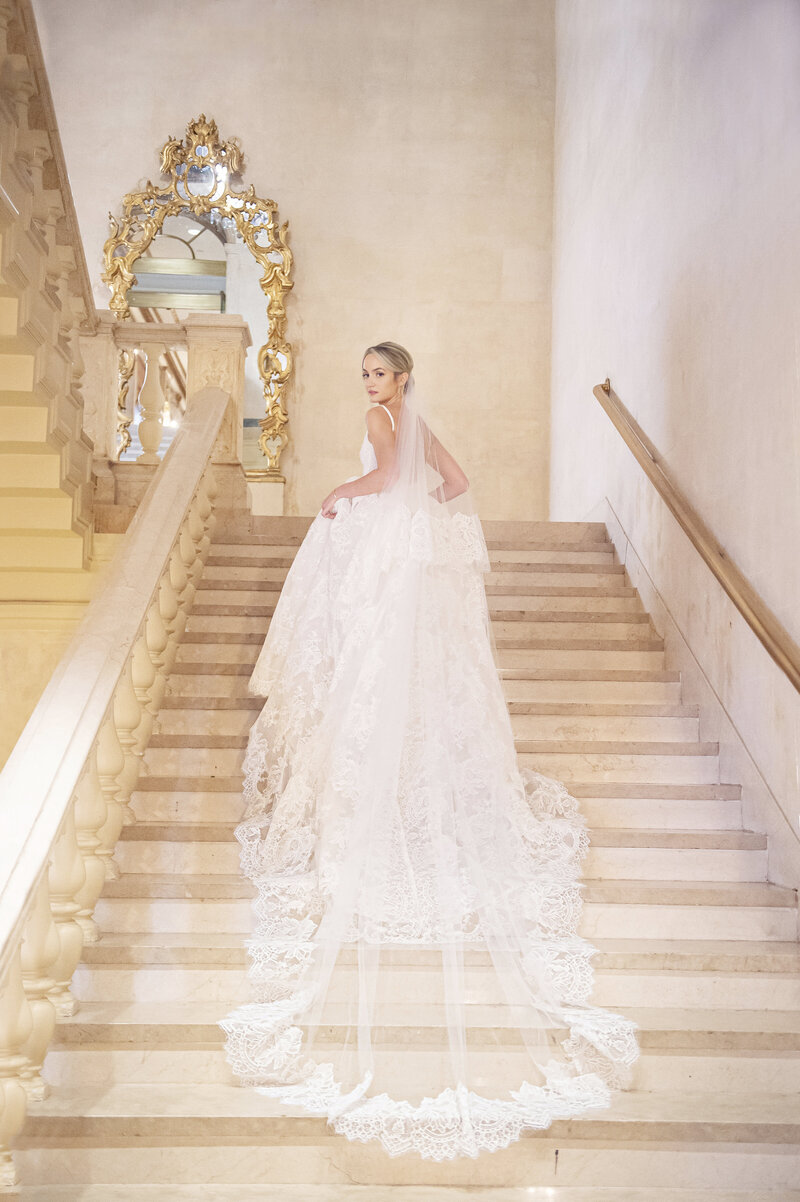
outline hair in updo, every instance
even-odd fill
[[[373,353],[396,375],[408,371],[409,379],[404,386],[404,392],[407,391],[412,375],[414,364],[412,356],[404,346],[391,341],[385,341],[378,344],[368,347],[362,358],[362,363],[368,354]]]

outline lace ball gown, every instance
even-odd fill
[[[391,1156],[412,1152],[437,1160],[503,1148],[526,1132],[611,1103],[613,1088],[624,1087],[639,1053],[633,1021],[590,1004],[594,947],[577,933],[582,907],[580,868],[589,844],[584,820],[566,786],[519,764],[493,650],[484,582],[490,561],[477,515],[416,512],[384,492],[338,502],[336,518],[315,517],[287,575],[249,688],[267,700],[250,733],[244,763],[245,817],[237,828],[243,871],[256,886],[256,928],[249,944],[254,999],[223,1018],[228,1061],[244,1085],[318,1116],[351,1140],[379,1140]],[[378,466],[367,435],[359,453],[364,474]]]

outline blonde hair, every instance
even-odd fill
[[[409,379],[404,386],[404,392],[407,391],[414,365],[413,358],[407,349],[400,344],[390,341],[385,341],[378,344],[368,347],[362,357],[362,364],[367,355],[371,353],[376,355],[395,375],[408,371]]]

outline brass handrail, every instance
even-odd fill
[[[800,692],[800,647],[751,585],[680,490],[675,485],[661,466],[659,453],[614,391],[607,377],[604,383],[593,388],[593,393],[667,506],[726,593],[774,661],[783,671],[796,689]]]

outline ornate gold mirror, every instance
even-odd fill
[[[266,299],[266,338],[256,353],[257,375],[266,414],[258,420],[258,447],[267,464],[256,473],[265,479],[283,480],[279,460],[288,441],[288,419],[283,395],[292,370],[292,348],[286,340],[285,296],[292,287],[292,255],[286,240],[288,223],[279,224],[276,202],[259,198],[252,187],[238,190],[232,185],[241,179],[245,158],[237,139],[221,141],[216,123],[202,115],[189,123],[183,143],[171,137],[161,149],[161,170],[168,182],[157,186],[148,181],[144,189],[124,196],[122,217],[110,216],[112,232],[104,247],[105,270],[103,278],[111,289],[110,309],[121,319],[130,318],[135,307],[149,320],[175,320],[174,313],[193,309],[239,312],[252,323],[254,286]],[[260,274],[256,285],[247,274],[253,259]],[[260,326],[253,325],[254,342],[260,337]]]

